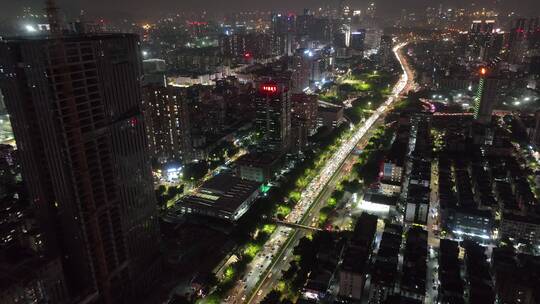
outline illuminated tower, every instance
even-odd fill
[[[143,86],[143,96],[145,104],[144,111],[148,138],[151,152],[155,160],[161,163],[166,163],[175,160],[181,160],[185,163],[191,161],[192,151],[190,135],[190,127],[188,97],[187,98],[188,90],[185,88],[170,86],[166,86],[153,83]]]
[[[262,139],[261,145],[264,150],[285,152],[289,149],[291,141],[291,111],[290,80],[281,79],[263,80],[258,85],[258,90],[255,95],[256,113],[255,126]]]
[[[482,67],[479,72],[480,76],[477,93],[475,97],[474,117],[477,122],[481,124],[489,124],[491,120],[493,109],[496,102],[498,90],[498,86],[499,80],[489,75],[489,71],[486,67]]]

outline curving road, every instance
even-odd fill
[[[403,72],[400,79],[393,88],[392,94],[364,123],[350,138],[343,142],[337,151],[327,162],[323,168],[302,193],[301,199],[286,219],[288,222],[311,226],[311,223],[322,206],[320,198],[328,195],[327,185],[336,178],[336,173],[340,172],[346,159],[352,154],[353,150],[361,140],[373,128],[377,121],[387,113],[400,94],[406,93],[414,87],[414,77],[411,69],[401,53],[401,49],[408,43],[402,43],[396,46],[393,50],[401,65]],[[276,278],[283,267],[288,263],[295,245],[300,238],[302,234],[297,230],[282,226],[279,226],[271,237],[267,244],[248,266],[244,276],[239,280],[227,299],[227,303],[258,303],[263,299],[266,293],[270,291]]]

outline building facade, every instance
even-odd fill
[[[178,87],[150,84],[143,87],[143,96],[145,104],[144,111],[150,149],[154,157],[158,162],[163,163],[174,160],[180,160],[186,162],[192,160],[192,150],[190,130],[189,108],[186,95],[186,90]]]
[[[12,122],[21,160],[23,178],[27,185],[31,202],[37,209],[37,217],[46,239],[46,251],[61,255],[70,290],[77,301],[101,301],[107,303],[129,302],[132,297],[147,292],[160,269],[158,220],[141,101],[141,62],[138,36],[126,34],[109,34],[105,35],[79,35],[7,39],[0,42],[0,84]]]
[[[254,101],[256,105],[256,111],[255,126],[262,140],[261,145],[263,149],[271,151],[286,151],[290,148],[291,140],[291,108],[290,85],[290,81],[285,79],[272,79],[260,81],[257,85],[256,92],[254,97]]]
[[[480,77],[477,94],[475,98],[475,108],[474,117],[477,122],[481,124],[487,124],[491,123],[492,113],[497,100],[497,96],[499,88],[499,81],[495,78],[488,75],[489,72],[487,68],[480,68]]]

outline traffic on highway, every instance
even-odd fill
[[[393,51],[402,67],[403,73],[393,89],[392,93],[384,103],[356,130],[352,136],[341,144],[336,153],[332,155],[318,175],[312,180],[302,193],[301,198],[295,207],[285,220],[290,223],[309,225],[312,216],[309,216],[315,204],[327,185],[360,141],[381,117],[391,109],[391,105],[398,99],[399,95],[409,91],[413,86],[413,73],[401,53],[401,49],[408,43],[400,43],[394,47]],[[277,264],[281,264],[287,261],[288,255],[291,255],[292,249],[298,239],[297,234],[298,230],[283,226],[279,226],[264,247],[248,266],[246,272],[233,289],[228,298],[228,303],[255,303],[260,301],[269,290],[261,288],[267,280],[273,276]]]

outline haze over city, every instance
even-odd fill
[[[292,1],[278,0],[272,1],[250,0],[232,0],[228,1],[206,0],[157,0],[153,1],[145,0],[115,0],[111,1],[101,0],[79,0],[75,1],[65,0],[57,1],[63,8],[65,13],[75,17],[81,9],[96,17],[101,16],[119,18],[154,19],[161,16],[161,14],[172,13],[179,11],[198,11],[203,10],[214,13],[232,12],[236,10],[244,10],[299,11],[305,8],[316,8],[331,5],[340,1],[310,0],[300,0]],[[384,15],[388,17],[398,15],[401,9],[405,8],[414,9],[425,7],[430,5],[435,6],[439,4],[458,7],[472,4],[471,2],[462,0],[458,1],[451,0],[443,1],[417,0],[409,0],[399,1],[383,0],[376,3],[384,11]],[[538,1],[530,0],[520,1],[518,6],[515,1],[503,0],[496,1],[488,0],[473,1],[477,6],[487,6],[494,3],[499,7],[509,11],[514,11],[527,14],[540,8]],[[21,7],[41,7],[43,0],[22,0],[12,1],[4,0],[0,14],[0,19],[5,19],[20,13]],[[356,0],[350,2],[360,7],[369,4],[368,0]]]
[[[256,304],[540,304],[540,20],[540,1],[516,1],[338,0],[259,1],[173,0],[5,0],[0,3],[0,304]]]

